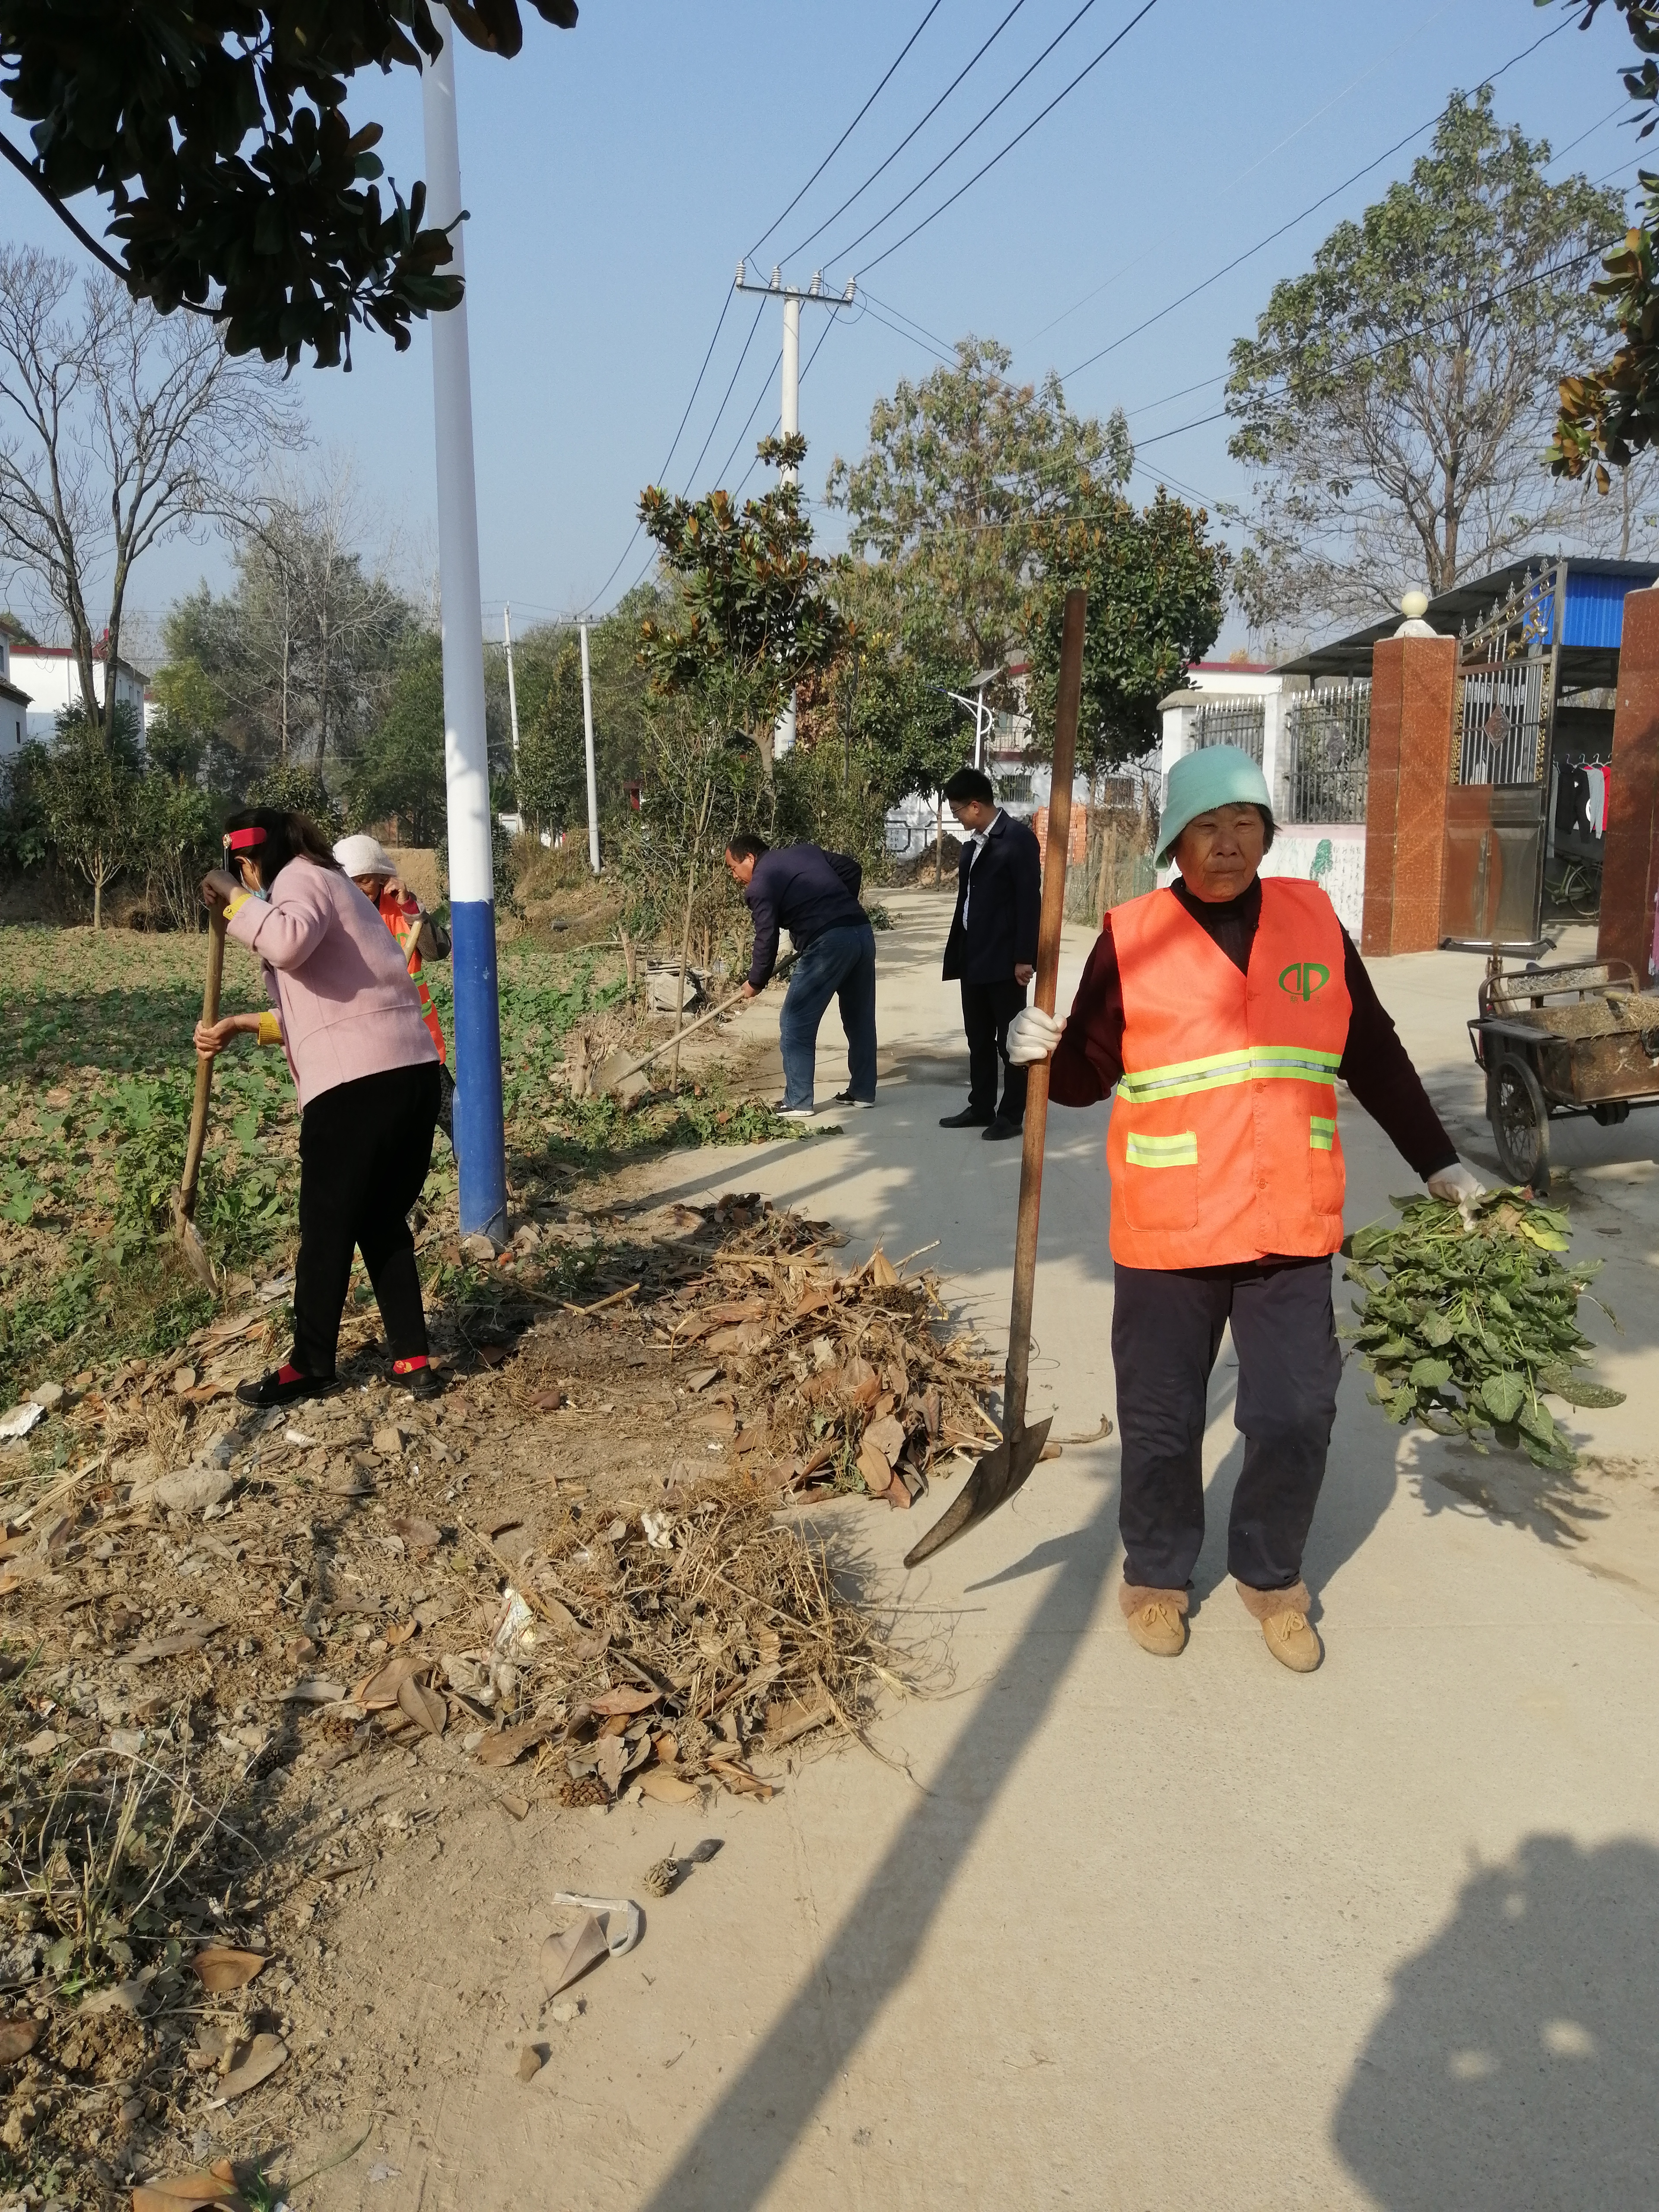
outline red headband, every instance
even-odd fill
[[[261,828],[255,826],[236,830],[229,833],[226,841],[229,849],[234,852],[239,852],[259,847],[266,842],[267,833]]]

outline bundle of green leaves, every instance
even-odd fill
[[[1564,1262],[1555,1255],[1569,1250],[1568,1217],[1513,1189],[1496,1189],[1475,1203],[1467,1225],[1455,1205],[1431,1198],[1395,1199],[1402,1218],[1363,1227],[1344,1243],[1347,1278],[1364,1292],[1354,1304],[1361,1363],[1377,1377],[1371,1400],[1401,1425],[1414,1417],[1443,1435],[1466,1434],[1481,1452],[1486,1431],[1507,1449],[1522,1448],[1539,1466],[1559,1469],[1577,1465],[1577,1453],[1542,1398],[1551,1394],[1577,1407],[1605,1407],[1622,1402],[1624,1394],[1586,1379],[1580,1370],[1591,1364],[1577,1322],[1577,1304],[1601,1262]]]

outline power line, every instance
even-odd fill
[[[945,358],[955,361],[955,349],[948,341],[890,302],[884,300],[860,285],[859,297],[892,315],[939,349]]]
[[[847,199],[812,232],[784,258],[792,262],[836,222],[897,158],[943,106],[1024,6],[1026,0],[1013,0],[1013,4],[976,52],[909,132]]]
[[[844,248],[830,257],[831,263],[845,262],[858,247],[929,183],[1014,95],[1097,2],[1083,0],[1083,4],[1038,56],[933,166],[879,216]]]
[[[702,447],[687,477],[685,488],[688,495],[696,481],[697,473],[727,405],[765,309],[766,302],[763,298],[757,305],[754,319],[716,414],[712,422]]]
[[[1451,0],[1442,0],[1442,4],[1419,22],[1412,32],[1304,118],[1302,122],[1222,187],[1218,198],[1229,194],[1410,45],[1451,5]],[[1074,314],[1161,248],[1156,241],[1033,333],[1024,343],[1029,346]]]
[[[828,319],[801,371],[798,384],[804,383],[836,319],[832,316]],[[757,453],[732,495],[734,500],[739,495],[759,462],[759,456]],[[781,428],[781,416],[774,425],[772,435]]]
[[[862,296],[865,313],[895,334],[927,349],[942,364],[947,367],[954,366],[957,359],[955,354],[947,352],[916,330],[906,328],[881,312],[866,294]]]
[[[782,356],[781,349],[732,448],[718,473],[718,480],[723,480],[733,464],[749,429],[781,366]],[[822,335],[818,343],[822,344]]]
[[[993,169],[1074,91],[1152,10],[1158,0],[1144,0],[1144,4],[1111,40],[1013,138],[945,200],[895,243],[873,258],[865,267],[874,268],[900,249],[928,227]]]
[[[887,85],[939,8],[943,0],[933,0],[881,80],[812,173],[775,222],[750,248],[744,258],[752,258],[793,210],[822,174]]]
[[[1444,104],[1437,113],[1271,233],[1152,315],[1063,374],[1066,381],[1104,358],[1218,283],[1440,123],[1448,109]],[[1564,20],[1480,82],[1489,85],[1571,24],[1570,19]]]

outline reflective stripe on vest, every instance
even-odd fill
[[[1108,1134],[1114,1259],[1128,1267],[1179,1268],[1334,1251],[1340,1243],[1344,1179],[1334,1088],[1350,1019],[1340,927],[1324,892],[1295,878],[1267,878],[1248,973],[1241,973],[1170,891],[1157,891],[1113,910],[1111,919],[1125,1009],[1124,1063]]]

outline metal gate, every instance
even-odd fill
[[[1193,745],[1194,750],[1226,744],[1243,750],[1260,765],[1264,758],[1265,734],[1265,707],[1261,698],[1200,706],[1193,716]]]
[[[1505,599],[1460,636],[1454,713],[1454,781],[1449,796],[1442,897],[1442,939],[1486,945],[1536,946],[1541,911],[1546,767],[1556,692],[1566,564],[1559,562],[1545,570],[1529,570]]]
[[[1283,819],[1287,824],[1363,824],[1366,819],[1371,686],[1367,680],[1321,685],[1286,699],[1284,730],[1284,757],[1279,770]]]

